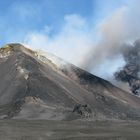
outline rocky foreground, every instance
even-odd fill
[[[21,120],[1,120],[0,123],[0,140],[139,140],[140,138],[140,122],[129,122],[119,121],[121,122],[104,121],[88,122],[74,121],[70,122],[66,121],[43,121],[35,120],[37,121]]]

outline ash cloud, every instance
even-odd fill
[[[112,82],[117,85],[113,80],[114,72],[118,71],[118,68],[128,64],[125,59],[124,54],[125,50],[126,52],[134,45],[125,45],[129,42],[130,43],[134,41],[140,37],[140,27],[139,29],[140,21],[140,12],[139,8],[140,2],[139,0],[130,1],[125,5],[116,10],[114,9],[112,13],[107,17],[105,15],[104,19],[99,19],[96,24],[92,25],[87,19],[81,16],[76,14],[72,15],[66,15],[64,18],[64,23],[60,30],[57,34],[51,35],[53,28],[50,29],[47,25],[44,30],[47,30],[47,33],[43,31],[37,32],[32,32],[28,34],[22,44],[26,44],[32,48],[35,49],[47,50],[47,52],[50,52],[62,58],[67,61],[72,63],[96,75]],[[125,86],[122,87],[126,90]],[[122,86],[122,81],[121,84]]]
[[[136,0],[135,0],[122,7],[119,9],[118,9],[109,16],[102,21],[102,22],[97,25],[97,30],[98,40],[95,46],[94,44],[85,55],[84,59],[81,64],[81,68],[82,67],[88,71],[91,71],[92,69],[101,65],[107,61],[112,61],[112,60],[117,58],[118,56],[122,54],[122,51],[124,48],[123,44],[129,42],[135,41],[136,39],[140,38],[140,27],[139,29],[140,22],[140,18],[139,20],[140,15],[140,11],[138,5],[140,5],[140,1]]]
[[[124,67],[122,69],[115,73],[115,77],[117,81],[118,80],[129,84],[130,87],[133,94],[134,93],[136,95],[140,95],[140,38],[138,41],[137,39],[133,45],[127,44],[126,43],[123,47],[125,48],[122,53],[124,59],[126,63]]]
[[[121,62],[118,68],[116,68],[115,79],[122,82],[127,83],[128,83],[131,88],[131,91],[135,94],[140,94],[140,65],[139,67],[140,59],[140,40],[136,40],[140,38],[140,27],[139,29],[140,21],[140,12],[139,8],[140,2],[139,0],[135,0],[130,2],[125,6],[119,9],[110,16],[109,17],[104,19],[102,23],[98,25],[99,39],[97,43],[93,47],[89,49],[88,53],[86,54],[82,63],[81,62],[81,67],[88,71],[92,71],[92,70],[104,65],[106,62],[110,62],[110,67],[105,66],[103,71],[109,71],[112,67],[112,65],[118,65],[114,63],[114,60],[119,60],[118,58],[122,57],[120,58],[126,63],[122,65],[121,66]],[[119,72],[118,69],[120,67],[123,67],[122,68]],[[136,42],[132,45],[131,44],[132,42]]]
[[[88,71],[90,71],[95,68],[103,64],[107,61],[114,59],[120,54],[122,50],[122,46],[121,45],[124,40],[126,40],[126,35],[127,37],[125,30],[124,14],[126,9],[124,7],[118,10],[109,17],[102,22],[102,23],[97,26],[98,30],[99,38],[100,38],[96,45],[95,45],[91,48],[90,48],[88,52],[85,56],[83,61],[80,66]]]

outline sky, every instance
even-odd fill
[[[23,39],[26,35],[27,34],[31,32],[45,32],[46,27],[52,29],[51,34],[54,34],[53,35],[58,32],[62,27],[65,21],[65,17],[67,16],[76,15],[81,17],[89,22],[89,24],[94,24],[104,16],[123,4],[125,2],[118,0],[65,0],[13,0],[3,0],[5,1],[0,1],[0,45],[4,44],[8,42],[12,42],[17,41],[22,42]]]
[[[139,16],[138,9],[138,0],[13,0],[5,0],[0,2],[0,46],[1,46],[7,43],[16,42],[22,43],[33,49],[42,50],[52,53],[72,63],[93,73],[106,79],[111,77],[116,70],[124,64],[124,62],[119,53],[120,48],[116,47],[116,42],[114,45],[114,41],[118,42],[118,39],[122,41],[118,43],[131,42],[139,37],[139,30],[140,29],[136,28],[138,23],[136,18]],[[117,55],[112,56],[110,52]],[[104,71],[107,66],[109,70]],[[109,46],[115,46],[114,48],[108,47]],[[127,29],[126,27],[124,24],[127,24]],[[134,21],[131,24],[131,20]],[[98,61],[98,65],[96,64]]]

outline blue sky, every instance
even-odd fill
[[[1,47],[4,43],[17,42],[22,43],[29,47],[33,49],[39,49],[50,52],[66,60],[91,72],[106,79],[112,75],[116,70],[124,64],[124,62],[120,55],[121,49],[120,44],[127,42],[132,42],[136,39],[140,37],[140,20],[138,20],[140,16],[139,6],[140,4],[139,0],[0,0],[0,43]],[[105,72],[106,67],[111,68]]]
[[[66,15],[70,15],[74,14],[79,15],[85,18],[89,21],[89,24],[94,24],[99,20],[125,3],[125,1],[121,0],[68,0],[13,0],[3,0],[5,1],[0,1],[0,45],[1,45],[8,42],[17,42],[17,41],[21,42],[28,32],[36,31],[40,32],[46,26],[53,27],[52,34],[58,32],[62,25],[63,27],[64,18]]]
[[[92,6],[92,1],[82,0],[31,0],[6,0],[4,1],[0,1],[0,34],[1,32],[0,39],[0,44],[2,44],[11,41],[22,40],[23,37],[30,31],[39,31],[43,29],[46,25],[49,26],[53,27],[55,31],[59,30],[60,27],[63,22],[64,18],[65,15],[72,14],[78,14],[84,16],[88,18],[91,14]],[[15,38],[15,34],[17,35]]]

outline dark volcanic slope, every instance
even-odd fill
[[[0,49],[0,114],[1,118],[23,118],[46,119],[69,120],[78,118],[99,119],[139,119],[140,113],[140,99],[121,90],[115,87],[108,82],[91,74],[76,67],[70,64],[65,67],[61,68],[54,64],[48,59],[43,56],[41,56],[36,52],[30,50],[19,44],[10,44]]]

